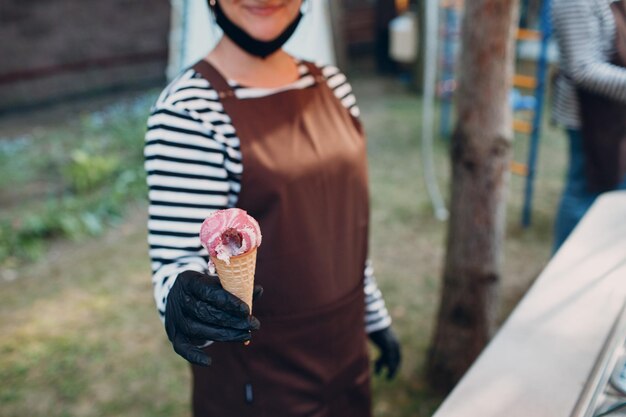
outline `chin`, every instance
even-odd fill
[[[252,32],[248,32],[248,34],[256,40],[265,42],[274,40],[276,38],[283,32],[281,31],[254,31]]]
[[[267,24],[262,24],[250,25],[246,30],[249,35],[254,38],[260,41],[269,41],[273,40],[279,36],[288,26],[290,22],[285,22],[285,25]]]

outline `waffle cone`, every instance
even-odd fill
[[[252,300],[254,281],[254,277],[256,265],[257,248],[252,249],[254,250],[230,258],[230,265],[215,257],[211,256],[211,259],[215,266],[221,283],[224,289],[233,294],[242,300],[250,307],[250,311],[252,311]]]

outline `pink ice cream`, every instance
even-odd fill
[[[206,218],[201,227],[200,234],[200,239],[203,246],[208,250],[210,257],[214,257],[223,261],[229,264],[231,257],[243,254],[259,246],[262,239],[260,228],[256,220],[245,211],[237,208],[216,211]],[[209,269],[214,273],[214,266],[212,261],[209,261]]]

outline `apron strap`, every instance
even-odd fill
[[[316,82],[324,86],[326,79],[323,74],[319,67],[312,63],[313,62],[303,60],[302,62],[313,76],[315,78]]]
[[[202,75],[211,85],[217,93],[220,100],[227,98],[235,97],[234,91],[219,71],[204,58],[196,63],[193,67],[194,70]]]

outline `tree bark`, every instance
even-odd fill
[[[448,227],[446,256],[443,277],[443,285],[437,323],[429,354],[428,377],[433,388],[442,392],[449,392],[477,357],[494,332],[499,295],[505,222],[505,206],[509,173],[510,149],[512,138],[512,114],[508,98],[512,83],[514,48],[514,35],[517,24],[518,0],[474,0],[465,2],[465,11],[462,24],[462,39],[459,64],[457,103],[458,121],[452,138],[451,149],[452,177],[450,221]]]

